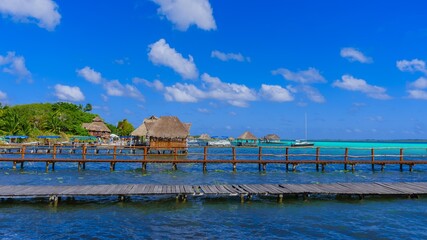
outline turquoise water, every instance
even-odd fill
[[[120,238],[141,239],[183,238],[220,239],[227,238],[238,239],[261,239],[282,238],[305,239],[331,238],[338,239],[422,239],[427,237],[427,198],[413,199],[377,198],[373,197],[362,200],[350,199],[311,199],[307,201],[300,199],[287,199],[280,205],[274,197],[256,197],[249,202],[241,203],[238,198],[189,198],[187,202],[177,202],[173,197],[135,197],[127,202],[119,202],[115,197],[99,198],[79,198],[74,201],[68,200],[62,201],[57,208],[49,205],[45,199],[4,200],[0,202],[0,238],[5,239],[79,239],[83,238],[100,239]],[[327,167],[325,172],[317,172],[313,165],[299,166],[296,172],[287,172],[282,165],[268,164],[266,172],[258,172],[258,165],[238,165],[238,171],[234,174],[230,164],[208,165],[208,173],[201,172],[201,164],[186,164],[178,165],[178,171],[171,171],[171,164],[149,164],[147,172],[143,173],[139,164],[117,163],[115,172],[109,172],[109,163],[88,163],[85,171],[77,171],[77,164],[69,163],[58,163],[54,172],[44,172],[44,163],[26,163],[24,170],[11,170],[11,163],[0,163],[0,182],[4,185],[55,185],[124,183],[180,184],[263,183],[319,183],[342,182],[372,182],[427,181],[427,167],[416,165],[413,172],[406,170],[400,171],[398,166],[386,166],[385,171],[371,171],[371,166],[358,166],[355,172],[344,171],[341,165],[332,165]],[[316,146],[331,147],[325,152],[340,153],[345,147],[362,148],[354,151],[368,151],[372,147],[385,147],[384,152],[393,155],[401,148],[406,152],[423,155],[427,147],[426,143],[346,143],[316,142]],[[258,149],[237,149],[249,154],[257,153]],[[228,154],[228,150],[218,150],[218,154]],[[313,149],[296,149],[292,151],[313,151]],[[280,148],[262,151],[284,151]],[[188,156],[198,158],[199,154]],[[195,148],[192,153],[198,153]]]

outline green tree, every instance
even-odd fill
[[[89,102],[88,104],[86,104],[83,110],[84,112],[88,112],[92,111],[92,106]]]
[[[3,120],[1,123],[1,129],[7,134],[11,135],[15,135],[19,133],[20,127],[20,120],[18,115],[15,111],[9,110],[10,111],[6,111],[2,118]]]
[[[31,124],[27,121],[21,121],[20,124],[20,132],[24,135],[30,136],[32,133],[33,128]]]
[[[124,120],[118,122],[117,129],[118,134],[122,136],[127,136],[131,134],[131,133],[134,129],[133,125],[126,120],[128,119],[124,119]]]
[[[59,116],[60,116],[59,112],[55,112],[50,114],[45,123],[45,130],[49,131],[56,134],[59,134],[61,126],[61,121]]]

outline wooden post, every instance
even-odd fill
[[[147,148],[145,145],[143,148],[143,160],[142,167],[142,171],[146,171],[146,167],[147,163],[146,164],[147,156]]]
[[[347,170],[348,158],[348,148],[345,148],[344,161],[344,170]]]
[[[46,167],[45,171],[48,172],[49,168],[49,163],[50,162],[46,161]]]
[[[262,147],[259,147],[258,157],[258,161],[261,163],[258,164],[259,170],[260,171],[261,171],[261,167],[262,155]]]
[[[174,148],[173,152],[174,150],[174,161],[172,167],[173,170],[177,170],[177,162],[176,164],[177,158],[177,148]]]
[[[289,163],[288,165],[289,157],[289,149],[290,148],[286,147],[285,152],[286,167],[286,171],[290,170],[289,169]]]
[[[316,149],[316,170],[319,171],[319,159],[320,161],[319,157],[320,149],[318,146]]]
[[[208,149],[207,146],[204,146],[204,150],[203,161],[204,161],[203,166],[203,172],[206,172],[207,170],[207,153]]]
[[[26,147],[25,144],[23,147],[22,145],[21,154],[21,159],[24,160],[25,159],[25,155]]]
[[[278,197],[278,202],[281,203],[283,202],[283,194],[279,194]]]
[[[53,148],[52,159],[56,159],[56,145],[54,145]]]
[[[236,159],[236,152],[235,147],[232,147],[232,156],[233,168],[233,172],[236,172],[237,169],[236,165],[236,161],[235,163]]]
[[[371,151],[371,157],[372,171],[374,171],[375,170],[374,165],[375,157],[374,152],[374,148],[372,148]]]
[[[400,171],[403,171],[403,164],[402,164],[404,160],[403,153],[403,148],[401,148],[400,151],[400,160],[399,158],[400,164]]]
[[[110,171],[115,171],[115,163],[117,162],[110,162]]]
[[[116,160],[117,146],[114,146],[113,153],[113,160]]]

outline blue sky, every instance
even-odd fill
[[[95,112],[112,125],[125,118],[137,127],[148,116],[176,115],[183,121],[192,123],[191,135],[201,134],[237,136],[248,130],[260,137],[274,132],[287,139],[304,138],[304,114],[308,116],[308,139],[425,139],[427,132],[426,115],[427,85],[427,1],[287,1],[152,0],[96,1],[72,0],[0,0],[0,102],[9,105],[43,102],[65,101],[80,104],[92,103]]]

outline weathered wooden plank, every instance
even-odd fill
[[[269,184],[268,184],[262,184],[267,187],[270,194],[282,194],[287,192],[282,188],[277,185]]]
[[[130,184],[89,185],[73,186],[42,186],[20,185],[12,186],[4,185],[0,186],[0,197],[18,197],[58,195],[63,196],[98,196],[121,195],[148,195],[180,194],[189,195],[187,194],[225,195],[254,194],[339,194],[386,195],[403,195],[422,194],[427,195],[427,183],[422,182],[418,183],[414,182],[410,183],[376,183],[345,183],[311,184],[254,184],[212,185],[174,185]]]

